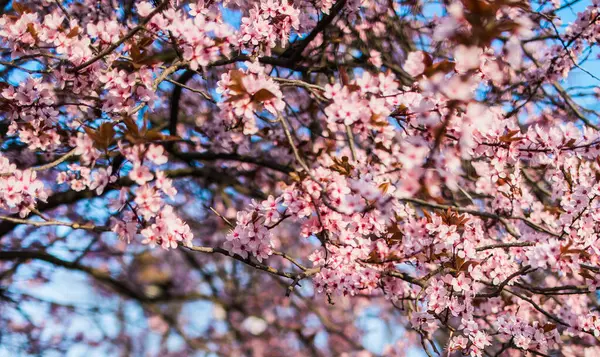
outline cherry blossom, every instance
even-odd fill
[[[417,350],[431,356],[596,356],[599,352],[600,322],[596,291],[600,283],[600,124],[598,74],[592,63],[600,37],[600,1],[506,1],[268,0],[58,1],[0,1],[0,245],[0,313],[2,343],[0,355],[91,355],[361,356],[405,356]],[[86,299],[72,299],[82,289]]]

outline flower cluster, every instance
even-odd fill
[[[285,105],[282,99],[283,95],[278,84],[273,81],[265,72],[262,66],[257,62],[252,63],[247,63],[247,70],[233,70],[223,74],[218,84],[217,92],[224,96],[224,101],[219,102],[219,106],[224,115],[225,122],[230,126],[236,126],[239,118],[243,120],[243,134],[248,135],[255,134],[258,130],[256,119],[256,113],[260,111],[265,110],[276,117],[280,111],[284,109]]]
[[[51,150],[59,146],[60,142],[60,137],[54,129],[57,122],[59,113],[53,105],[56,101],[55,94],[50,84],[42,82],[42,78],[30,78],[15,87],[10,85],[0,92],[0,97],[8,101],[8,112],[11,113],[10,118],[12,120],[7,135],[18,135],[20,140],[27,145],[30,150]]]
[[[159,245],[164,249],[175,249],[180,244],[190,247],[192,246],[193,234],[191,231],[189,226],[182,220],[176,216],[171,206],[165,205],[160,211],[158,215],[154,218],[154,223],[141,230],[141,233],[144,238],[142,242],[144,244],[148,244],[152,247]]]
[[[236,227],[226,236],[224,248],[233,254],[236,254],[246,259],[250,256],[254,256],[258,261],[262,261],[271,255],[273,246],[271,233],[268,227],[276,222],[279,215],[277,204],[280,200],[271,196],[260,204],[254,205],[253,209],[249,211],[241,211],[237,213]]]
[[[351,125],[355,126],[358,133],[364,130],[376,130],[386,126],[381,124],[385,119],[393,110],[395,106],[399,105],[399,85],[394,75],[380,73],[377,77],[369,73],[365,73],[346,85],[337,83],[333,85],[326,85],[324,96],[332,101],[325,111],[329,123],[329,127],[333,132],[337,128],[336,124]]]
[[[98,79],[102,83],[105,90],[105,94],[104,103],[102,109],[107,112],[128,112],[134,107],[136,103],[143,102],[152,106],[155,96],[153,86],[153,71],[148,68],[143,68],[135,73],[129,74],[122,70],[113,69],[99,75]]]
[[[96,194],[101,195],[108,184],[116,181],[117,177],[112,175],[112,167],[104,168],[99,168],[93,172],[90,168],[76,164],[72,164],[68,166],[68,171],[61,172],[57,177],[57,183],[61,184],[66,183],[75,191],[81,191],[87,189],[96,191]]]
[[[18,170],[15,165],[10,163],[8,159],[0,154],[0,209],[5,209],[19,212],[20,216],[25,217],[34,208],[37,201],[46,201],[48,196],[43,182],[37,178],[36,172],[31,170]]]
[[[297,9],[286,0],[261,0],[254,8],[249,11],[249,16],[242,18],[239,40],[239,46],[243,49],[248,50],[252,53],[263,53],[270,55],[272,49],[279,43],[284,43],[289,37],[292,29],[298,30],[300,10]]]
[[[186,12],[179,11],[162,13],[152,18],[150,25],[154,27],[157,31],[167,32],[176,39],[183,49],[183,60],[188,61],[191,69],[195,70],[217,60],[222,55],[229,55],[231,48],[236,42],[236,37],[232,30],[231,26],[220,19],[212,16],[199,7],[195,7],[191,19]],[[144,2],[138,5],[138,9],[145,7],[149,8],[148,2]],[[141,12],[146,15],[150,14],[149,9]]]
[[[541,353],[547,354],[549,349],[555,343],[560,343],[560,337],[555,325],[551,324],[544,326],[540,326],[539,322],[535,321],[531,324],[524,321],[517,317],[508,314],[497,318],[496,323],[498,332],[506,338],[512,339],[517,347],[523,350],[530,350],[537,351]]]

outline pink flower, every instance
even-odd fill
[[[477,348],[483,350],[487,346],[491,345],[491,338],[485,332],[481,331],[476,331],[476,332],[470,335],[469,337],[470,339]]]
[[[472,280],[468,278],[467,278],[465,274],[460,274],[457,278],[453,278],[452,281],[452,285],[455,292],[467,292],[471,290],[471,286]]]
[[[414,52],[410,52],[407,57],[406,61],[403,67],[406,72],[411,76],[416,77],[424,72],[427,67],[431,64],[431,60],[425,52],[421,51],[416,51]]]
[[[134,202],[137,204],[139,211],[144,217],[145,219],[149,219],[154,216],[158,213],[162,205],[162,200],[159,193],[156,188],[152,187],[148,185],[142,185],[136,190]]]
[[[159,244],[157,243],[160,241],[160,237],[156,230],[156,225],[152,225],[151,227],[144,228],[141,232],[141,233],[145,238],[142,242],[142,244],[147,244],[151,246],[149,247],[154,247]]]
[[[96,190],[97,195],[101,195],[107,185],[116,181],[117,178],[115,176],[111,176],[112,171],[112,167],[107,168],[109,169],[101,168],[99,169],[92,174],[92,182],[89,187],[92,190]]]
[[[455,68],[459,73],[463,73],[473,69],[479,68],[481,61],[481,57],[483,53],[482,49],[478,47],[469,47],[462,45],[458,45],[454,51],[454,58],[456,62]]]
[[[153,10],[153,7],[151,3],[147,1],[143,1],[136,4],[136,7],[139,15],[143,17],[147,17]]]
[[[150,172],[149,168],[145,166],[137,165],[129,172],[129,176],[136,184],[140,185],[144,185],[147,182],[153,179],[153,175]]]
[[[463,350],[467,348],[468,340],[466,337],[462,336],[456,336],[450,341],[449,346],[450,351],[459,351]]]
[[[120,239],[125,241],[129,244],[134,237],[137,233],[137,225],[135,221],[125,221],[117,220],[113,218],[114,224],[111,230],[116,233]]]
[[[167,178],[164,172],[162,171],[156,171],[156,186],[157,188],[162,190],[163,194],[164,193],[171,198],[173,198],[177,194],[177,190],[172,186],[172,180]]]
[[[157,165],[161,165],[167,162],[168,160],[167,156],[164,155],[164,150],[163,146],[151,144],[148,148],[145,155],[147,159],[151,161],[155,164]]]

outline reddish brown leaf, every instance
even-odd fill
[[[33,23],[29,23],[27,26],[27,32],[31,34],[31,35],[35,40],[36,42],[39,41],[39,37],[38,36],[37,31],[36,31]]]
[[[26,6],[22,4],[17,2],[13,2],[12,6],[15,11],[17,14],[21,15],[25,13],[32,13],[33,11],[29,8]]]
[[[454,70],[455,64],[455,63],[448,61],[444,60],[428,67],[424,72],[424,74],[428,77],[430,77],[437,73],[448,73]]]
[[[229,85],[229,89],[235,92],[239,93],[243,93],[247,92],[244,85],[243,84],[243,79],[246,75],[244,73],[238,70],[233,70],[229,72],[229,73],[231,84]]]
[[[474,267],[479,265],[481,263],[476,262],[476,261],[471,260],[463,263],[459,269],[461,271],[467,272],[469,268],[469,267],[473,266]]]
[[[134,63],[136,63],[142,59],[142,53],[137,45],[137,44],[133,43],[135,44],[131,45],[130,52],[131,58],[132,58]]]
[[[72,38],[76,37],[79,33],[80,28],[78,26],[74,26],[67,35],[68,38]]]
[[[96,137],[95,142],[96,146],[100,149],[105,150],[113,143],[116,133],[114,129],[114,123],[105,122],[101,124],[96,133]]]
[[[565,142],[565,147],[569,147],[569,148],[573,147],[574,143],[575,145],[576,139],[572,138],[566,143]]]
[[[557,328],[557,325],[549,323],[548,323],[544,325],[543,329],[546,333],[551,331]]]
[[[144,49],[151,45],[154,41],[155,40],[151,37],[144,37],[138,41],[137,45],[140,49]]]
[[[338,68],[340,74],[340,78],[343,85],[346,86],[350,84],[349,76],[345,68],[346,67],[340,66]]]
[[[263,88],[258,91],[252,96],[252,100],[260,103],[276,98],[275,94],[274,94],[268,90]]]

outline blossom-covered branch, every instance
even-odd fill
[[[600,1],[500,0],[328,0],[0,1],[0,327],[0,355],[72,354],[80,350],[100,355],[353,356],[405,356],[416,349],[429,356],[590,356],[600,354],[600,316],[596,288],[600,283],[600,141],[599,75],[592,64],[600,37]],[[370,337],[372,326],[377,326],[378,340]]]

